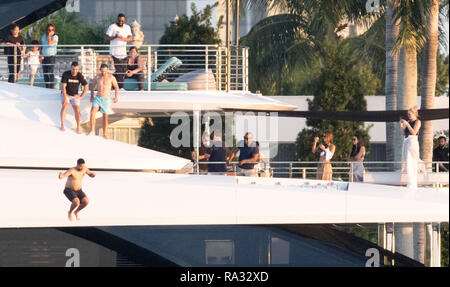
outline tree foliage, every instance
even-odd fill
[[[185,147],[181,147],[177,148],[173,147],[170,141],[170,135],[173,125],[170,124],[170,118],[166,117],[158,117],[156,118],[146,118],[141,128],[140,135],[138,143],[139,146],[159,151],[165,153],[186,158],[190,158],[190,148]]]
[[[164,33],[160,40],[160,44],[220,44],[221,42],[218,31],[221,24],[221,20],[219,20],[219,25],[216,29],[212,26],[211,21],[212,9],[216,7],[217,3],[212,6],[211,5],[207,5],[202,12],[197,11],[195,3],[192,3],[191,7],[192,13],[191,18],[184,14],[175,21],[171,22],[170,26],[166,25]]]
[[[380,84],[379,80],[368,67],[359,64],[352,53],[347,41],[337,45],[328,43],[324,49],[326,51],[327,59],[318,78],[313,81],[312,88],[314,91],[314,99],[308,102],[309,110],[314,111],[357,111],[366,110],[366,102],[363,95],[373,94]],[[327,131],[331,131],[334,135],[334,143],[336,146],[336,151],[333,159],[336,161],[346,161],[352,146],[351,138],[356,134],[362,135],[365,140],[367,151],[369,142],[368,128],[365,128],[363,122],[349,122],[343,121],[307,119],[307,127],[298,134],[296,142],[296,159],[304,161],[317,161],[317,155],[311,153],[311,149],[314,137],[317,136],[321,137]]]
[[[47,24],[51,23],[55,25],[56,35],[58,35],[58,44],[109,44],[106,40],[104,36],[108,26],[115,21],[112,16],[106,20],[100,21],[95,25],[91,25],[83,20],[75,13],[70,13],[65,10],[67,9],[61,9],[30,25],[23,28],[21,32],[24,37],[25,42],[29,43],[33,40],[41,41],[41,37],[46,33],[46,28]]]

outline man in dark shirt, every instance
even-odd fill
[[[257,175],[256,169],[254,167],[256,163],[255,163],[258,159],[259,153],[259,149],[253,141],[253,137],[252,133],[247,132],[244,136],[244,140],[239,142],[236,147],[232,151],[228,162],[231,162],[235,155],[238,150],[240,151],[239,160],[239,172],[243,173],[245,177],[246,176],[251,176],[256,177]]]
[[[25,46],[19,46],[24,45],[24,41],[21,35],[19,34],[20,30],[19,25],[13,22],[10,26],[10,34],[6,37],[6,41],[5,41],[0,44],[5,45],[11,45],[4,48],[4,52],[7,56],[7,60],[9,73],[8,82],[13,83],[17,81],[18,75],[20,71],[21,51],[24,50]]]
[[[63,99],[61,113],[61,131],[65,131],[64,122],[66,114],[66,111],[70,102],[73,108],[77,125],[77,133],[81,135],[80,120],[80,104],[81,100],[85,95],[88,90],[88,84],[84,77],[79,71],[79,66],[77,62],[72,62],[71,66],[71,70],[63,73],[61,83],[62,81],[62,95]],[[81,96],[77,95],[80,83],[83,87],[83,90]]]
[[[438,137],[439,146],[434,149],[433,152],[433,161],[442,162],[448,162],[449,160],[449,148],[444,146],[446,146],[446,138],[443,136]],[[449,166],[449,164],[439,163],[439,171],[442,172],[448,172]]]
[[[211,147],[207,149],[206,158],[211,162],[224,162],[222,163],[215,163],[217,164],[212,163],[208,164],[208,172],[215,174],[224,174],[227,170],[226,164],[227,160],[227,156],[229,155],[229,151],[227,148],[223,147],[222,138],[221,134],[213,132],[211,137],[213,141],[210,143]]]

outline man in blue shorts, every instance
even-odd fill
[[[111,86],[113,86],[115,90],[115,96],[113,102],[116,103],[118,102],[118,87],[117,80],[109,73],[107,64],[102,64],[100,67],[100,73],[94,79],[91,90],[91,98],[92,106],[90,116],[90,120],[91,130],[88,135],[95,135],[95,115],[99,110],[103,115],[103,137],[107,139],[108,117],[109,114],[112,114],[111,105]],[[94,99],[94,92],[96,86],[98,86],[97,93]]]

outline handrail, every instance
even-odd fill
[[[247,164],[253,164],[256,166],[264,166],[260,169],[264,171],[268,169],[267,166],[269,166],[271,178],[275,175],[288,175],[290,179],[299,174],[303,179],[307,179],[307,175],[315,175],[319,173],[317,165],[324,162],[314,161],[270,161],[268,162],[250,162]],[[347,175],[343,178],[348,178],[349,183],[354,181],[354,164],[358,162],[344,161],[333,161],[328,163],[333,166],[333,175]],[[365,171],[376,172],[380,170],[379,167],[369,167],[373,164],[379,164],[390,165],[394,168],[389,169],[385,167],[384,170],[399,172],[400,170],[400,174],[406,174],[406,171],[402,170],[401,166],[396,166],[399,164],[406,164],[406,162],[398,161],[363,161],[364,168],[363,173],[368,173]],[[231,171],[234,175],[238,175],[237,168],[240,162],[234,161],[230,163],[224,162],[219,162],[201,161],[197,163],[194,163],[194,168],[201,165],[220,164],[224,164],[232,169],[222,173],[210,172],[206,172],[209,174],[229,174]],[[420,165],[427,165],[431,164],[435,167],[435,171],[429,168],[425,172],[432,174],[440,174],[439,168],[439,164],[449,164],[449,162],[433,161],[423,161]],[[433,185],[440,186],[443,184],[448,184],[448,181],[442,181],[438,179]],[[313,164],[316,166],[305,166],[305,164]],[[275,166],[278,164],[283,164],[288,166]],[[303,164],[300,166],[294,166],[294,164]],[[335,166],[337,164],[346,166]],[[197,169],[193,170],[197,170],[197,174],[199,173]]]
[[[110,68],[118,80],[120,87],[133,90],[142,89],[149,91],[156,89],[165,90],[185,90],[189,89],[204,90],[227,90],[228,85],[225,79],[234,78],[228,90],[237,91],[248,91],[248,47],[234,45],[230,60],[233,64],[227,62],[226,47],[216,44],[154,44],[140,45],[138,49],[139,53],[143,58],[143,70],[131,76],[127,75],[126,71],[128,64],[124,62],[114,62],[112,57],[109,53],[110,47],[117,47],[121,45],[99,44],[57,44],[56,48],[57,52],[52,62],[42,62],[38,65],[40,70],[35,75],[19,50],[15,49],[15,55],[5,55],[0,52],[0,74],[4,80],[14,78],[13,82],[26,83],[28,79],[32,82],[32,78],[39,77],[35,84],[48,87],[59,88],[59,78],[64,71],[70,70],[70,63],[77,60],[80,65],[80,70],[87,79],[91,81],[98,71],[100,64],[105,63],[110,64]],[[181,62],[180,66],[174,66],[169,69],[159,71],[158,77],[150,79],[153,74],[171,57],[177,57]],[[186,81],[180,80],[175,84],[160,83],[165,79],[171,82],[187,73],[192,75]],[[54,45],[34,45],[27,44],[18,46],[10,45],[0,45],[0,49],[7,47],[48,47]],[[5,59],[13,58],[15,62],[8,60],[13,64],[7,64]],[[127,49],[132,46],[128,44]],[[192,85],[190,81],[195,81]]]

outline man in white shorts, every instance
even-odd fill
[[[63,73],[61,83],[62,81],[62,97],[63,99],[61,113],[61,131],[65,131],[64,122],[69,102],[73,108],[77,125],[77,133],[80,134],[81,133],[80,122],[81,115],[80,114],[80,104],[81,100],[85,95],[88,90],[88,84],[84,77],[79,71],[79,66],[77,62],[72,62],[71,66],[71,70]],[[78,90],[81,83],[83,87],[83,90],[81,96],[78,95]]]

